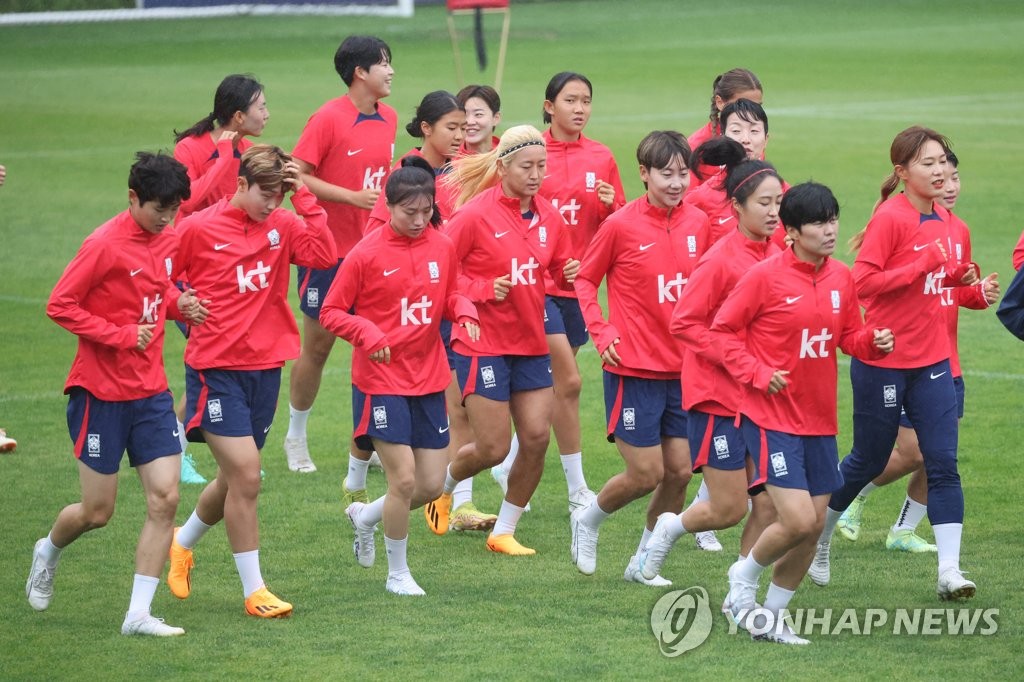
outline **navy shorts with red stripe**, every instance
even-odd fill
[[[693,472],[698,473],[705,466],[718,470],[739,470],[745,467],[747,456],[747,449],[741,429],[735,425],[735,417],[727,417],[690,409],[687,414],[687,424]]]
[[[681,383],[679,379],[652,379],[613,374],[604,369],[603,376],[607,425],[607,435],[609,442],[614,442],[617,437],[633,447],[649,447],[660,445],[663,437],[687,438],[687,414],[681,403]]]
[[[337,264],[327,269],[316,269],[303,266],[297,266],[297,286],[300,308],[303,313],[314,320],[319,320],[320,308],[336,276],[343,259],[339,259]]]
[[[141,399],[122,401],[105,401],[96,397],[84,388],[76,387],[70,390],[67,411],[67,422],[76,458],[93,470],[102,474],[115,474],[119,469],[121,459],[127,450],[130,467],[137,467],[163,457],[181,454],[172,395],[166,391]]]
[[[755,469],[754,478],[749,487],[752,492],[761,491],[766,484],[782,488],[807,490],[811,496],[829,495],[843,485],[843,477],[839,468],[838,448],[835,436],[802,436],[761,428],[744,415],[741,425],[743,436],[752,453]]]
[[[586,344],[589,339],[589,335],[578,299],[569,297],[545,295],[545,311],[544,312],[545,334],[549,335],[558,334],[565,334],[571,347],[578,348]]]
[[[381,395],[366,394],[353,384],[352,389],[352,403],[354,430],[353,435],[357,446],[366,451],[374,449],[373,440],[406,445],[412,448],[437,449],[447,449],[450,440],[448,415],[444,392],[437,392],[421,396]]]
[[[276,410],[281,378],[281,368],[258,370],[204,369],[198,371],[186,365],[186,436],[190,442],[205,442],[203,431],[221,436],[232,437],[252,436],[258,449],[262,449],[273,421]]]
[[[500,402],[509,402],[511,393],[552,387],[550,356],[546,354],[535,356],[505,355],[499,356],[469,356],[453,351],[456,374],[463,399],[472,394]]]

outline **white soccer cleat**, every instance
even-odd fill
[[[423,596],[427,593],[417,584],[409,571],[398,574],[389,574],[386,581],[386,590],[394,594],[404,596]]]
[[[807,574],[816,585],[823,586],[827,586],[830,581],[830,542],[818,542],[817,549],[814,558],[808,569]]]
[[[4,454],[12,452],[17,448],[17,442],[15,439],[8,437],[4,429],[0,429],[0,454]]]
[[[586,486],[582,486],[569,493],[568,498],[568,508],[570,515],[577,509],[583,509],[596,500],[596,494]]]
[[[366,505],[360,502],[354,502],[344,510],[354,530],[353,551],[359,565],[365,568],[373,567],[375,560],[375,535],[376,525],[367,528],[357,521],[358,516]]]
[[[372,451],[371,455],[368,461],[368,467],[383,470],[382,463],[378,454],[376,451]]]
[[[508,484],[509,472],[504,468],[503,464],[500,463],[490,468],[490,472],[492,477],[501,489],[504,497],[506,497],[508,492]],[[528,512],[532,509],[529,501],[524,508],[524,512]]]
[[[769,632],[758,634],[751,634],[751,638],[755,641],[761,641],[789,645],[796,645],[801,646],[811,644],[810,640],[801,637],[794,632],[788,621],[784,620],[780,622],[776,621],[774,625]]]
[[[289,469],[294,472],[307,473],[318,471],[310,456],[306,438],[290,438],[286,437],[284,441],[284,447]]]
[[[624,580],[649,586],[658,587],[672,586],[673,582],[658,575],[651,579],[645,578],[640,571],[639,560],[639,554],[632,556],[624,573]]]
[[[718,540],[715,531],[705,531],[694,534],[696,548],[697,547],[699,550],[711,552],[719,552],[724,549]]]
[[[645,548],[639,554],[639,567],[644,578],[651,580],[659,576],[663,564],[675,541],[669,535],[666,529],[667,522],[677,515],[667,512],[660,515]]]
[[[723,610],[728,604],[729,614],[738,627],[748,629],[747,625],[750,617],[759,607],[756,601],[758,586],[757,582],[749,582],[738,576],[738,569],[743,560],[739,560],[731,565],[728,571],[729,592],[723,605]]]
[[[56,566],[48,566],[40,551],[40,545],[47,540],[43,537],[34,544],[33,558],[26,586],[26,595],[29,603],[36,611],[43,611],[47,608],[53,596],[53,583]]]
[[[585,575],[592,575],[596,570],[598,538],[599,534],[597,529],[593,529],[580,521],[585,508],[581,508],[572,512],[570,517],[571,537],[571,553],[572,559],[579,571]]]
[[[942,572],[938,579],[937,588],[937,594],[940,599],[944,601],[960,601],[970,599],[975,595],[976,589],[975,583],[965,578],[959,569],[951,567]]]
[[[162,618],[156,618],[151,615],[147,615],[142,618],[136,620],[130,621],[126,619],[122,625],[121,631],[123,635],[145,635],[161,637],[165,637],[176,636],[185,634],[185,630],[179,627],[167,625]]]

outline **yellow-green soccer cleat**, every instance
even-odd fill
[[[867,498],[858,494],[854,499],[838,521],[836,527],[842,535],[850,541],[854,541],[858,540],[861,527],[862,512]]]
[[[484,513],[477,509],[472,501],[467,501],[458,506],[451,514],[448,529],[456,531],[487,531],[492,529],[497,519],[497,515]]]

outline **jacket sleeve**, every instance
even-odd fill
[[[494,301],[495,297],[493,279],[476,279],[466,275],[462,269],[461,264],[473,249],[475,240],[475,215],[466,211],[457,211],[446,225],[446,234],[452,241],[455,247],[457,260],[459,264],[458,288],[469,300],[475,303]]]
[[[190,214],[205,203],[212,203],[222,198],[211,196],[215,189],[227,176],[237,175],[235,162],[233,140],[222,138],[216,144],[218,157],[212,166],[204,173],[200,174],[199,165],[202,161],[195,158],[191,149],[186,150],[185,146],[180,143],[175,147],[174,154],[175,158],[185,166],[190,180],[190,198],[182,202],[180,210]]]
[[[292,195],[292,204],[302,224],[298,229],[293,230],[291,237],[291,261],[296,264],[317,269],[326,269],[334,266],[337,262],[337,251],[333,236],[328,228],[326,213],[313,194],[308,188],[304,187]]]
[[[839,337],[838,346],[846,354],[862,360],[875,360],[883,358],[885,354],[874,345],[874,333],[877,328],[869,328],[864,325],[855,286],[850,280],[843,292],[842,327]]]
[[[326,329],[349,342],[353,347],[367,353],[372,353],[388,345],[386,335],[370,320],[349,312],[356,303],[364,272],[362,257],[356,252],[350,252],[349,257],[343,261],[337,275],[326,296],[320,311],[320,324]]]
[[[453,244],[446,237],[445,240],[449,255],[447,269],[448,279],[447,294],[444,317],[457,325],[466,322],[480,323],[476,307],[472,301],[458,289],[458,262]]]
[[[776,369],[763,364],[749,350],[745,341],[748,328],[760,311],[763,291],[766,285],[758,275],[758,271],[752,271],[742,277],[718,310],[710,329],[710,337],[713,344],[720,349],[723,366],[739,383],[752,386],[762,391],[767,390],[770,381]]]
[[[724,273],[715,261],[706,261],[699,264],[689,278],[682,295],[677,302],[670,321],[669,331],[694,353],[708,361],[721,366],[724,362],[720,347],[714,343],[709,328],[711,311],[715,310],[724,296],[723,285]]]
[[[606,222],[598,230],[582,259],[580,270],[575,281],[575,288],[582,314],[587,325],[588,330],[593,337],[595,346],[599,354],[604,352],[616,338],[620,337],[619,331],[606,320],[598,300],[598,288],[611,266],[611,258],[614,251],[616,230],[614,226]]]
[[[1004,326],[1019,339],[1024,340],[1024,267],[1016,273],[1010,285],[1004,293],[996,314]]]
[[[853,266],[852,272],[858,295],[862,298],[869,298],[909,286],[916,279],[946,263],[937,244],[929,243],[926,248],[922,249],[916,259],[906,265],[895,268],[887,268],[886,263],[890,255],[896,248],[895,228],[889,215],[873,217],[866,229],[863,242]]]
[[[554,244],[554,252],[548,266],[548,271],[558,288],[570,292],[574,290],[574,284],[566,279],[564,272],[564,267],[567,261],[571,258],[581,259],[582,255],[572,253],[572,241],[566,225],[560,214],[556,212],[555,216],[558,221],[558,236]]]

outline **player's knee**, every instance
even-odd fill
[[[725,527],[731,527],[740,523],[748,511],[747,506],[748,497],[744,496],[743,498],[731,499],[722,499],[716,500],[712,498],[711,503],[715,517],[721,520]]]
[[[517,429],[520,452],[529,455],[538,453],[542,458],[547,449],[550,439],[550,426],[546,425],[543,429],[531,428]]]
[[[84,520],[89,530],[99,529],[105,527],[113,517],[114,509],[114,505],[99,505],[101,506],[87,507],[84,511]]]
[[[662,480],[665,485],[680,488],[688,485],[692,477],[692,470],[687,461],[665,465]]]
[[[664,468],[662,462],[658,461],[654,461],[633,469],[629,478],[633,481],[635,487],[645,493],[652,491],[661,483],[664,476]]]
[[[566,373],[566,376],[561,376],[557,377],[554,383],[554,391],[557,397],[564,400],[575,400],[579,399],[582,388],[582,379],[580,374],[574,366],[571,371]]]
[[[148,514],[152,517],[158,519],[173,519],[179,503],[179,493],[177,485],[168,488],[150,492],[147,496],[147,500]]]
[[[394,495],[403,499],[411,499],[416,488],[416,480],[413,472],[401,470],[394,472],[388,472],[388,491],[389,495]]]

